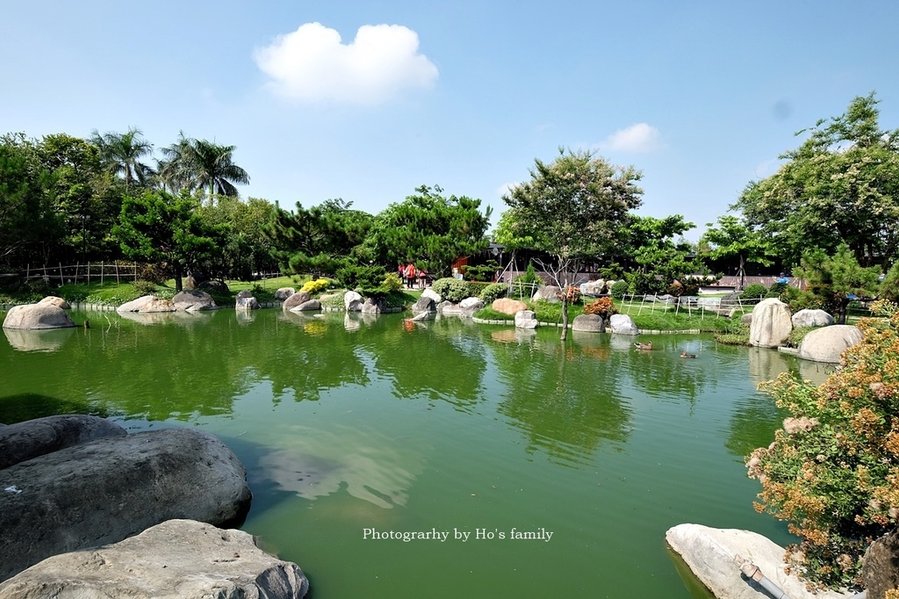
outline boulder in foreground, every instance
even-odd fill
[[[859,328],[852,325],[833,325],[811,330],[800,343],[798,350],[799,357],[808,360],[835,364],[839,363],[842,354],[845,350],[861,341],[863,336]]]
[[[234,454],[219,439],[191,429],[168,429],[99,440],[63,449],[22,462],[0,471],[0,543],[0,581],[52,555],[119,541],[168,519],[183,518],[203,521],[219,526],[240,525],[248,510],[251,498],[244,469]]]
[[[76,415],[58,415],[35,419],[13,424],[0,429],[0,470],[29,459],[65,448],[103,438],[126,436],[126,431],[120,426],[97,416],[74,414]]]
[[[308,590],[308,581],[298,565],[280,560],[260,550],[250,534],[236,530],[224,530],[197,521],[176,519],[164,522],[116,544],[50,557],[0,585],[0,597],[7,599],[36,599],[40,597],[69,597],[81,599],[106,599],[110,597],[192,599],[215,597],[221,599],[267,598],[272,599],[302,599]]]
[[[696,524],[680,524],[666,531],[666,539],[670,547],[681,556],[690,569],[718,599],[762,599],[769,596],[753,581],[742,576],[740,568],[740,561],[748,560],[760,569],[762,573],[791,599],[848,599],[853,593],[822,592],[812,593],[807,590],[804,583],[796,576],[785,574],[784,549],[762,535],[745,530],[712,528]]]

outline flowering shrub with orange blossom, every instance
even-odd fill
[[[863,555],[869,544],[899,523],[899,306],[888,302],[878,302],[871,307],[881,318],[862,319],[859,324],[865,338],[843,354],[841,366],[818,388],[785,375],[760,386],[774,397],[778,406],[791,413],[769,447],[757,449],[747,459],[748,474],[763,486],[754,507],[789,522],[789,530],[802,540],[788,547],[785,558],[791,570],[800,575],[812,589],[845,587],[858,588]]]
[[[607,319],[612,315],[617,313],[617,309],[613,306],[613,301],[611,297],[600,297],[590,303],[585,305],[583,310],[584,314],[593,314],[601,316],[605,319]]]

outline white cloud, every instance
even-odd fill
[[[505,182],[495,190],[496,195],[501,198],[511,192],[513,188],[518,186],[521,183],[517,182]]]
[[[401,25],[365,25],[359,28],[352,43],[343,44],[339,32],[315,22],[303,24],[296,31],[276,37],[270,45],[255,50],[254,59],[257,65],[269,78],[269,87],[278,94],[294,100],[310,102],[332,101],[355,104],[380,104],[407,89],[427,89],[433,86],[438,76],[437,67],[424,55],[419,53],[419,39],[417,33]]]
[[[601,149],[626,152],[639,153],[650,152],[661,147],[661,135],[658,129],[646,123],[637,123],[615,132],[606,138],[600,145]]]

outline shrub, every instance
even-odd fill
[[[134,282],[133,285],[134,289],[141,295],[155,295],[157,291],[157,284],[153,282],[148,280],[141,279]]]
[[[397,273],[391,273],[386,274],[379,287],[380,290],[385,293],[392,293],[400,290],[404,288],[403,282],[400,278]]]
[[[337,270],[336,275],[343,285],[350,289],[362,290],[364,296],[366,293],[376,293],[387,274],[386,270],[382,266],[372,265],[348,264]]]
[[[586,314],[595,314],[607,319],[612,315],[617,313],[617,310],[613,304],[612,298],[608,297],[601,297],[590,303],[585,305],[583,312]]]
[[[800,290],[794,287],[786,287],[783,291],[780,296],[781,301],[788,304],[792,312],[796,312],[803,309],[822,309],[824,304],[821,298],[810,292]]]
[[[489,260],[484,265],[476,266],[466,266],[464,272],[466,278],[471,281],[488,282],[493,282],[496,273],[500,268],[499,264],[494,260]]]
[[[479,297],[485,302],[485,305],[489,305],[497,299],[505,297],[508,291],[508,285],[501,283],[494,283],[485,287],[481,292]]]
[[[445,299],[456,304],[469,296],[469,287],[465,281],[453,278],[441,278],[434,282],[431,289]]]
[[[765,295],[765,297],[770,298],[779,298],[790,288],[788,284],[782,281],[778,281],[773,283]]]
[[[765,298],[768,292],[768,288],[764,285],[760,283],[752,283],[744,288],[740,296],[740,300],[755,300]]]
[[[899,261],[896,261],[886,274],[879,288],[879,297],[894,302],[899,301]]]
[[[579,301],[581,297],[580,289],[575,286],[569,286],[565,288],[564,292],[560,293],[560,299],[565,299],[569,304],[573,304]]]
[[[611,287],[610,292],[611,296],[615,299],[622,299],[628,293],[629,287],[627,281],[623,280],[616,281]]]
[[[870,542],[899,524],[899,373],[899,362],[895,358],[899,342],[899,311],[894,303],[880,302],[873,307],[889,319],[862,319],[859,323],[864,339],[844,354],[844,365],[818,387],[783,374],[778,379],[762,386],[789,415],[769,447],[757,449],[747,459],[748,474],[762,484],[755,508],[789,522],[789,530],[801,539],[799,543],[788,547],[785,559],[813,587],[858,587],[861,560]]]
[[[316,294],[321,292],[334,286],[335,280],[323,277],[308,281],[301,287],[300,291],[306,292],[310,294]]]

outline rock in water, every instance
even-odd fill
[[[223,530],[197,521],[176,519],[161,523],[116,544],[50,557],[0,585],[0,597],[7,599],[34,599],[48,597],[68,597],[82,599],[106,599],[110,597],[191,599],[243,599],[247,598],[300,599],[307,594],[308,581],[298,565],[280,560],[260,550],[250,534],[236,530]]]
[[[0,470],[29,459],[68,447],[107,437],[121,437],[127,434],[122,427],[99,417],[87,415],[57,415],[17,423],[0,429]]]
[[[52,555],[119,541],[158,523],[174,518],[188,518],[226,527],[240,524],[248,511],[251,499],[244,469],[236,457],[221,441],[207,434],[188,429],[168,429],[94,441],[33,458],[0,471],[0,581]],[[13,487],[16,492],[2,491]]]
[[[594,314],[580,314],[575,317],[572,323],[572,331],[591,332],[595,332],[600,333],[605,332],[605,321],[602,316]]]
[[[839,363],[842,354],[845,350],[861,341],[863,336],[860,330],[856,326],[848,325],[833,325],[812,330],[801,340],[798,352],[799,357],[808,360],[827,363]]]
[[[615,314],[610,317],[609,324],[609,328],[612,334],[634,336],[640,333],[639,329],[629,315],[623,314]]]
[[[72,327],[76,326],[64,309],[49,303],[13,306],[7,313],[1,327],[9,329],[23,329],[32,330]]]

